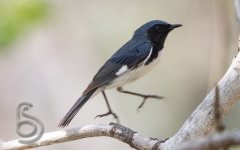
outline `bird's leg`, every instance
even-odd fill
[[[107,106],[109,110],[107,113],[100,115],[98,115],[94,118],[101,117],[99,118],[106,116],[110,115],[110,114],[114,116],[114,117],[117,121],[117,123],[121,123],[120,122],[117,115],[114,113],[113,113],[111,109],[108,101],[106,95],[104,91],[102,91],[102,93],[106,102]]]
[[[122,87],[118,87],[117,89],[119,92],[133,95],[143,97],[144,98],[142,102],[138,108],[138,109],[142,108],[142,107],[144,104],[146,100],[146,99],[150,98],[161,99],[165,98],[163,96],[151,95],[146,95],[133,92],[127,91],[125,91]]]

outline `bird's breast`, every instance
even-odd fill
[[[159,62],[162,54],[162,50],[158,52],[158,57],[155,58],[157,59],[154,59],[149,63],[145,65],[141,65],[136,68],[133,69],[128,71],[115,79],[106,85],[106,89],[112,89],[110,88],[120,87],[133,82],[144,76],[154,68]]]

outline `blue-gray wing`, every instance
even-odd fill
[[[86,94],[93,89],[100,86],[112,81],[113,80],[121,75],[122,75],[127,71],[133,69],[142,63],[146,62],[146,60],[150,57],[152,49],[151,50],[152,47],[150,43],[146,42],[138,44],[135,44],[131,46],[125,45],[120,49],[102,66],[94,77],[92,81],[82,95]],[[121,73],[117,74],[121,68],[124,69]],[[124,68],[121,67],[125,66],[124,67]]]

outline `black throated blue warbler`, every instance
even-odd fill
[[[131,94],[145,98],[139,107],[140,109],[147,98],[156,98],[161,99],[164,97],[153,95],[145,95],[137,93],[126,91],[123,90],[122,86],[133,82],[147,74],[151,70],[159,63],[161,52],[163,51],[164,45],[165,40],[170,31],[183,25],[178,24],[170,24],[163,21],[157,20],[153,20],[143,25],[135,31],[133,37],[116,52],[115,52],[99,70],[91,82],[82,94],[82,95],[75,103],[59,124],[58,127],[66,127],[81,108],[88,100],[92,98],[99,93],[102,92],[108,107],[109,111],[105,114],[99,115],[95,117],[101,117],[106,116],[112,114],[118,120],[117,114],[113,113],[107,100],[104,90],[113,88],[117,88],[118,92]]]

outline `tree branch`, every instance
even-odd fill
[[[149,150],[151,150],[155,145],[156,144],[160,143],[158,140],[150,139],[143,136],[135,132],[128,128],[118,124],[114,123],[109,123],[111,124],[102,124],[94,125],[96,124],[86,126],[69,129],[52,132],[43,134],[42,138],[38,141],[34,143],[30,144],[22,144],[17,141],[19,140],[15,140],[7,142],[0,141],[0,149],[3,150],[20,150],[39,147],[44,146],[72,141],[85,138],[92,137],[106,136],[115,138],[130,145],[132,147],[136,149]]]
[[[195,110],[191,115],[186,121],[180,130],[171,138],[167,141],[161,144],[160,145],[159,149],[177,149],[180,145],[188,143],[194,140],[207,135],[213,128],[215,124],[214,113],[214,112],[215,87],[205,98],[202,102]],[[226,73],[223,77],[218,83],[217,85],[219,90],[219,102],[220,118],[221,118],[227,114],[227,113],[238,100],[239,100],[240,96],[240,55],[238,52],[238,54],[234,60],[233,60],[231,65]]]
[[[217,149],[230,146],[239,145],[240,145],[240,130],[236,131],[234,131],[229,133],[219,134],[217,134],[201,138],[188,144],[183,146],[182,148],[181,148],[177,150],[210,150]]]

